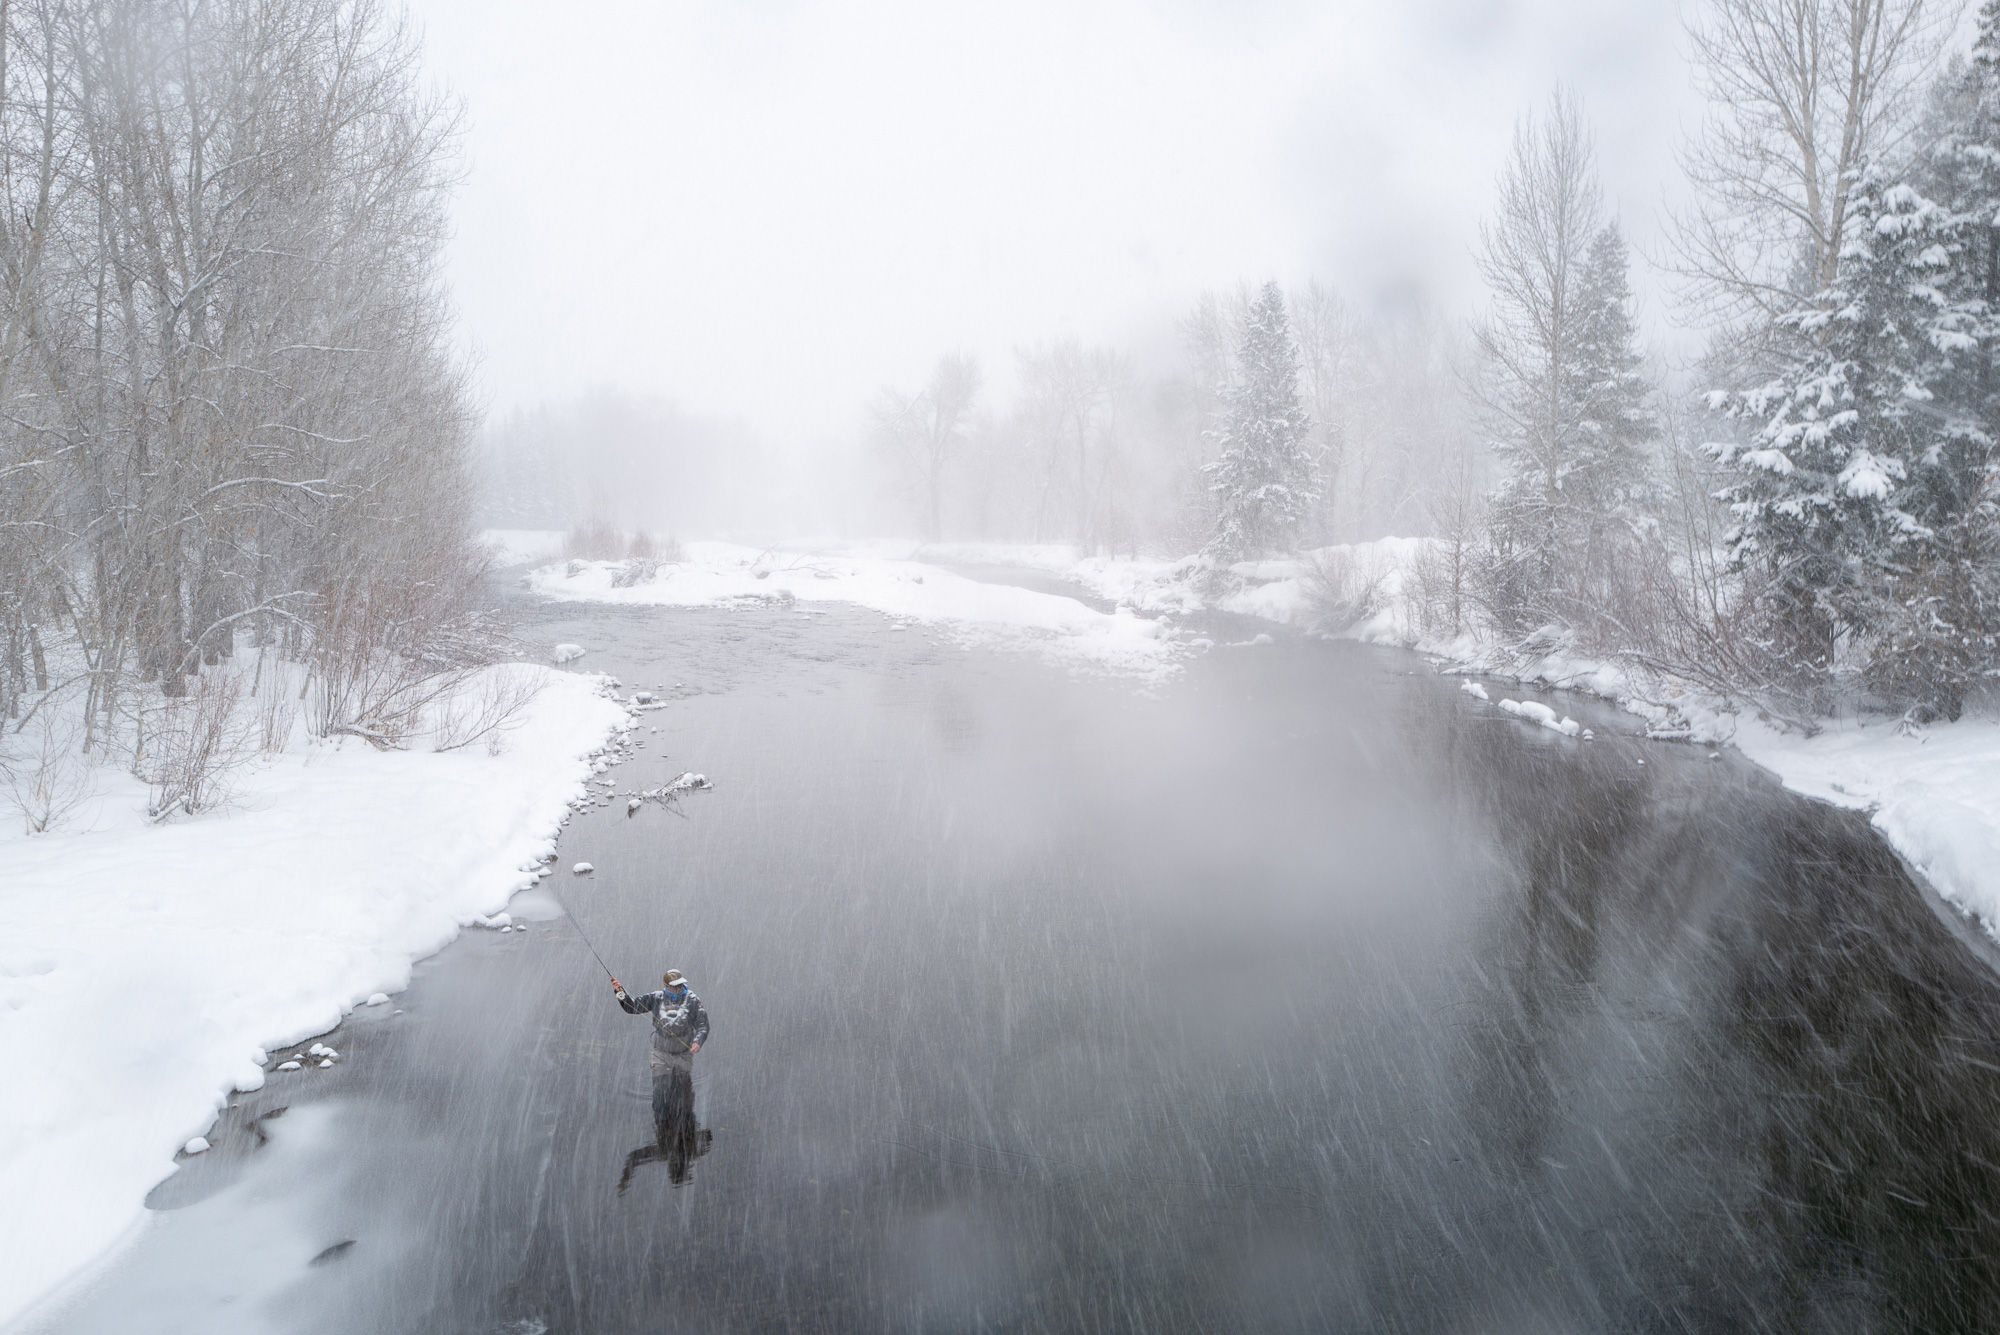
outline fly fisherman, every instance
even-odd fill
[[[653,1081],[652,1106],[657,1133],[663,1140],[671,1130],[693,1134],[692,1060],[709,1035],[709,1021],[698,997],[691,991],[679,969],[668,969],[663,976],[664,988],[635,998],[629,995],[615,977],[610,980],[621,1008],[630,1014],[651,1016],[654,1031],[648,1059]]]

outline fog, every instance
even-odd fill
[[[1169,360],[1173,322],[1203,290],[1318,277],[1362,310],[1471,316],[1486,299],[1471,256],[1515,122],[1565,83],[1587,106],[1613,211],[1641,253],[1657,239],[1660,206],[1677,187],[1675,135],[1699,113],[1674,6],[1553,0],[1536,3],[1139,3],[1135,0],[604,5],[554,24],[543,6],[419,0],[427,71],[465,103],[464,166],[447,269],[490,420],[606,387],[672,402],[685,414],[734,421],[784,453],[831,451],[852,440],[878,385],[920,383],[939,352],[961,348],[979,358],[993,398],[1008,396],[1016,346],[1068,336]],[[1681,338],[1649,272],[1635,274],[1643,321],[1664,345]]]
[[[556,7],[460,0],[10,0],[0,22],[0,903],[0,1333],[719,1330],[2000,1330],[2000,470],[2000,0],[1629,1],[749,0]]]

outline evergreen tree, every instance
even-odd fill
[[[1955,716],[1960,688],[1933,689],[1912,678],[1908,631],[1938,620],[1932,585],[1970,534],[1958,531],[1990,480],[1990,436],[1977,418],[1984,304],[1967,296],[1969,219],[1878,170],[1864,167],[1852,189],[1856,227],[1839,260],[1836,283],[1777,322],[1796,360],[1791,371],[1733,401],[1733,410],[1762,422],[1752,441],[1710,447],[1735,480],[1721,493],[1737,522],[1730,539],[1736,565],[1759,576],[1756,588],[1784,668],[1825,707],[1834,679],[1851,667],[1901,697]]]
[[[1601,230],[1594,239],[1578,284],[1578,331],[1568,378],[1578,407],[1574,437],[1561,454],[1559,486],[1572,506],[1583,514],[1586,529],[1597,533],[1610,526],[1644,525],[1651,506],[1651,445],[1659,435],[1630,308],[1629,256],[1621,234],[1614,224]]]
[[[1491,447],[1505,470],[1490,504],[1491,547],[1483,572],[1490,603],[1504,626],[1525,630],[1553,622],[1583,629],[1623,603],[1622,589],[1653,530],[1650,446],[1658,435],[1630,309],[1627,249],[1616,226],[1605,226],[1594,234],[1568,282],[1548,302],[1548,316],[1534,325],[1546,346],[1498,350],[1499,332],[1489,329],[1486,345],[1502,373],[1497,431]]]
[[[1318,498],[1318,464],[1308,446],[1310,420],[1299,395],[1299,355],[1291,334],[1282,294],[1276,282],[1267,282],[1245,315],[1235,383],[1225,391],[1224,425],[1210,436],[1219,448],[1219,457],[1204,467],[1218,511],[1210,550],[1226,561],[1283,549],[1292,546]]]

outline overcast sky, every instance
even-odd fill
[[[1581,96],[1594,127],[1609,199],[1642,249],[1675,182],[1674,142],[1700,108],[1689,87],[1676,8],[1669,0],[603,0],[558,6],[524,0],[412,0],[432,75],[467,104],[468,130],[450,273],[484,402],[497,413],[608,383],[677,400],[688,411],[738,416],[776,439],[800,444],[852,434],[865,398],[884,381],[916,385],[941,350],[966,347],[999,372],[1017,344],[1064,334],[1128,344],[1211,285],[1318,274],[1361,304],[1427,299],[1458,315],[1480,307],[1470,253],[1516,118],[1565,81]],[[1655,328],[1664,304],[1637,274]]]

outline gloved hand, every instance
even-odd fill
[[[621,997],[625,995],[625,991],[619,981],[613,976],[610,981],[615,994]]]

